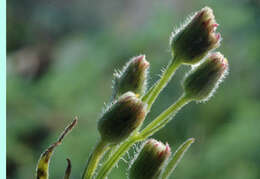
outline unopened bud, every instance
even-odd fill
[[[184,63],[189,64],[194,64],[198,62],[211,50],[217,48],[220,44],[221,37],[220,34],[215,32],[218,25],[215,20],[212,9],[208,7],[205,7],[199,11],[195,13],[195,15],[188,19],[186,24],[174,33],[172,34],[171,41],[171,46],[175,57],[180,60]]]
[[[153,139],[148,139],[150,140],[146,141],[141,150],[137,156],[137,157],[133,162],[131,166],[129,175],[130,179],[157,179],[165,163],[169,157],[171,153],[171,151],[169,146],[166,142],[166,145],[160,142]]]
[[[113,75],[115,76],[113,87],[113,99],[115,99],[125,93],[129,91],[131,91],[140,96],[141,96],[145,93],[147,81],[147,74],[149,66],[149,62],[146,61],[145,56],[146,55],[141,55],[131,59],[125,66],[121,72],[117,72]]]
[[[98,129],[101,135],[102,140],[103,140],[109,143],[113,143],[114,144],[119,143],[131,135],[132,132],[143,122],[145,115],[146,111],[145,110],[146,107],[139,98],[137,98],[135,94],[131,92],[128,92],[124,94],[116,101],[104,112],[103,116],[99,119],[98,124]]]
[[[198,101],[207,101],[213,94],[217,88],[219,84],[223,79],[228,70],[228,63],[227,59],[220,53],[219,52],[211,54],[202,64],[201,64],[189,72],[186,76],[184,80],[183,85],[185,92],[186,96],[187,96],[192,99]]]

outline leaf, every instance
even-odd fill
[[[48,173],[50,160],[55,148],[62,143],[62,141],[66,135],[70,132],[77,123],[78,119],[76,116],[73,121],[70,125],[67,126],[58,139],[55,143],[54,143],[42,153],[38,162],[36,170],[36,179],[48,179]]]
[[[194,143],[195,139],[193,138],[191,138],[187,140],[177,149],[168,163],[166,167],[163,171],[161,177],[162,175],[162,179],[167,179],[175,169],[184,155],[187,150],[188,150],[192,143]]]
[[[70,159],[67,159],[67,167],[65,173],[64,179],[69,179],[70,178],[71,170],[71,163]]]

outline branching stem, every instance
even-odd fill
[[[177,101],[177,102],[173,104],[164,111],[150,123],[143,129],[140,133],[141,136],[146,139],[147,138],[159,130],[166,125],[179,110],[186,104],[191,100],[184,95],[182,95]]]
[[[184,105],[190,100],[184,96],[182,96],[176,103],[172,105],[162,113],[153,121],[139,133],[139,132],[134,133],[129,139],[121,144],[118,149],[113,152],[113,153],[105,162],[98,173],[97,178],[98,179],[104,179],[124,154],[128,151],[130,147],[136,143],[136,142],[144,140],[153,134],[160,129],[169,122],[172,116]],[[147,92],[145,96],[143,96],[142,101],[147,104],[147,113],[149,112],[153,104],[160,93],[168,83],[169,82],[176,71],[181,64],[181,63],[177,58],[173,58],[168,65],[166,69],[163,73],[159,81]],[[86,179],[92,179],[90,178],[83,178]]]
[[[149,89],[149,90],[144,97],[143,95],[142,101],[148,104],[147,108],[147,112],[149,112],[153,104],[160,93],[168,83],[171,79],[172,77],[175,73],[177,69],[181,64],[181,63],[177,58],[173,58],[168,65],[166,69],[163,73],[159,81],[155,83],[155,85]]]
[[[137,142],[142,141],[146,139],[160,129],[170,121],[171,117],[180,109],[186,104],[190,101],[184,94],[176,103],[172,105],[163,112],[154,120],[146,127],[140,132],[137,132],[133,135],[125,142],[122,143],[117,150],[115,150],[109,159],[105,161],[105,162],[101,168],[97,176],[97,179],[105,179],[106,177],[112,169],[120,159],[129,149],[132,146]]]
[[[137,142],[143,140],[140,138],[139,137],[138,133],[137,135],[133,135],[125,142],[121,144],[119,148],[115,151],[113,153],[111,156],[111,158],[104,163],[97,176],[96,179],[105,179],[106,177],[112,169],[124,154],[128,151],[131,146]]]

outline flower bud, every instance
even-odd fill
[[[221,37],[220,34],[215,32],[218,25],[215,20],[212,9],[208,7],[204,7],[204,8],[197,12],[192,17],[188,19],[186,24],[175,32],[172,35],[170,42],[173,52],[176,58],[187,64],[194,64],[198,62],[211,50],[217,48],[220,44]]]
[[[183,85],[185,92],[186,96],[194,100],[199,101],[206,101],[212,96],[214,92],[217,88],[219,84],[227,73],[228,69],[228,61],[221,53],[217,52],[212,54],[211,54],[204,62],[189,72],[186,76],[184,80]]]
[[[112,94],[113,99],[114,99],[129,91],[131,91],[141,96],[143,95],[146,89],[147,78],[147,74],[149,66],[149,62],[146,61],[145,56],[146,55],[141,55],[131,59],[125,66],[122,71],[123,72],[117,72],[114,74],[115,78],[113,83],[113,96]]]
[[[104,112],[103,116],[99,119],[98,124],[98,129],[101,135],[102,140],[111,143],[115,144],[119,143],[128,137],[143,121],[146,113],[145,108],[146,108],[144,104],[139,98],[137,98],[135,94],[131,92],[128,92],[124,94],[116,101]]]
[[[169,157],[171,153],[171,151],[169,146],[166,142],[166,145],[160,142],[153,139],[148,139],[150,140],[146,141],[141,150],[137,156],[137,157],[133,162],[130,169],[129,176],[130,179],[157,179],[163,167],[163,166]]]

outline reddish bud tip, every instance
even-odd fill
[[[174,32],[171,38],[171,44],[173,53],[176,57],[178,59],[182,62],[186,64],[193,64],[197,63],[205,57],[208,53],[210,51],[216,48],[220,45],[220,34],[215,32],[218,26],[215,19],[213,12],[209,7],[205,7],[196,13],[193,17],[188,20],[186,25],[185,25],[175,33]]]
[[[117,72],[113,75],[115,76],[113,87],[113,91],[112,100],[116,99],[123,94],[129,91],[133,92],[139,96],[141,96],[145,93],[147,84],[148,69],[150,65],[148,61],[146,60],[145,55],[141,55],[131,59],[125,66],[122,71],[123,72]]]
[[[139,56],[134,59],[139,66],[140,68],[144,68],[145,69],[149,68],[150,64],[146,59],[145,55],[141,55]]]

